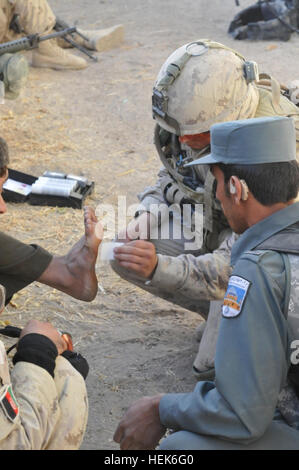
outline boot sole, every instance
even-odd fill
[[[87,63],[80,65],[80,64],[74,65],[76,64],[69,65],[61,64],[61,65],[54,62],[47,62],[48,59],[44,58],[42,57],[44,56],[35,56],[32,60],[31,66],[38,68],[48,68],[56,70],[81,70],[86,68],[87,67]]]

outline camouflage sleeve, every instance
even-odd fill
[[[222,300],[224,296],[230,275],[232,270],[230,266],[230,255],[232,245],[236,239],[237,235],[232,234],[221,244],[219,248],[212,253],[196,256],[189,254],[174,257],[162,255],[158,255],[158,264],[154,275],[151,281],[151,285],[170,291],[175,291],[189,298],[207,300]]]
[[[153,205],[165,203],[165,200],[163,194],[163,190],[161,184],[164,178],[170,178],[169,174],[165,168],[162,168],[158,174],[158,178],[155,185],[145,188],[142,192],[138,194],[138,198],[140,202],[140,205],[137,211],[150,211],[150,206]]]
[[[12,422],[5,414],[1,414],[1,429],[0,450],[40,450],[44,449],[54,428],[58,421],[60,413],[58,402],[57,392],[54,380],[47,371],[37,365],[25,362],[18,362],[12,372],[12,389],[18,409],[18,414]]]
[[[31,449],[43,449],[60,416],[56,386],[54,381],[50,374],[43,368],[28,362],[17,362],[10,375],[7,356],[4,345],[0,340],[0,375],[1,379],[0,398],[0,450]]]
[[[85,383],[83,378],[64,357],[58,356],[56,363],[55,376],[54,380],[45,369],[29,362],[18,362],[13,369],[11,375],[11,383],[7,395],[10,402],[6,401],[6,407],[3,406],[3,400],[1,400],[0,413],[0,450],[75,450],[79,448],[82,442],[86,427],[88,410],[88,403]],[[3,386],[0,393],[3,399]]]

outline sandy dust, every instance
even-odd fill
[[[236,42],[227,35],[228,24],[239,9],[233,0],[111,0],[63,0],[50,0],[50,4],[59,17],[88,29],[104,28],[121,23],[125,26],[125,41],[121,47],[99,54],[99,63],[89,62],[89,67],[82,71],[59,72],[46,69],[31,69],[28,86],[23,96],[17,101],[7,102],[1,106],[1,134],[9,144],[13,168],[38,176],[46,170],[61,171],[86,176],[95,182],[95,192],[87,201],[88,205],[111,204],[117,212],[117,196],[126,196],[128,205],[137,202],[136,194],[149,184],[154,182],[160,164],[153,145],[153,122],[151,114],[151,94],[153,83],[161,65],[172,51],[183,44],[201,38],[210,38],[229,45],[260,64],[260,70],[270,73],[283,82],[298,78],[299,37],[294,34],[289,42]],[[113,433],[127,406],[139,397],[158,393],[191,391],[196,382],[192,374],[192,365],[197,349],[194,331],[201,320],[200,316],[154,297],[121,280],[107,265],[98,263],[97,270],[100,287],[97,297],[91,304],[83,303],[45,286],[35,283],[16,295],[2,317],[3,322],[22,327],[30,318],[49,319],[57,328],[72,332],[76,350],[81,352],[89,361],[90,371],[87,381],[90,406],[90,416],[82,449],[118,449],[113,440]],[[81,210],[10,204],[8,213],[0,218],[2,230],[28,243],[37,243],[56,254],[64,254],[81,235],[83,228]],[[241,8],[254,3],[250,0],[241,0]]]

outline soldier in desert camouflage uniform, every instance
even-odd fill
[[[11,22],[14,16],[17,15],[19,24],[22,30],[23,35],[33,34],[37,33],[42,34],[47,34],[51,33],[56,23],[56,18],[52,10],[46,0],[0,0],[0,42],[6,42],[16,38],[16,32],[10,28]],[[70,69],[82,69],[88,66],[85,59],[70,53],[59,46],[67,47],[67,44],[63,42],[59,43],[53,39],[40,43],[38,49],[33,50],[32,55],[32,65],[36,67],[45,67],[59,70]],[[83,40],[78,36],[76,39],[77,42],[81,41],[82,45],[92,50],[101,51],[119,44],[123,38],[123,28],[121,24],[110,28],[94,31],[81,31],[89,41]]]
[[[154,186],[148,187],[139,195],[140,207],[125,233],[118,236],[129,243],[115,249],[115,260],[111,266],[120,276],[153,294],[198,313],[209,320],[194,365],[194,369],[199,378],[205,378],[208,371],[213,368],[217,335],[220,318],[221,303],[231,270],[229,263],[231,247],[236,238],[229,227],[213,192],[213,177],[206,166],[188,169],[183,165],[209,152],[209,129],[212,124],[231,120],[265,116],[292,116],[295,121],[297,136],[297,155],[299,155],[299,108],[285,94],[275,79],[264,74],[254,77],[249,70],[255,69],[240,54],[216,42],[204,40],[183,46],[170,55],[160,70],[154,87],[153,113],[157,123],[155,131],[155,142],[163,167]],[[147,229],[142,231],[149,233],[148,225],[163,224],[155,216],[154,208],[157,204],[178,205],[178,215],[174,214],[169,224],[184,224],[180,210],[185,204],[204,204],[203,243],[201,248],[191,251],[185,250],[185,239],[155,239],[130,241],[129,232],[137,233],[141,226]]]
[[[4,343],[0,340],[0,450],[74,450],[79,448],[82,442],[86,427],[88,414],[88,401],[84,378],[63,355],[66,348],[66,344],[52,324],[31,320],[22,331],[22,336],[17,345],[17,352],[13,358],[14,367],[10,373]],[[2,288],[0,292],[1,297],[6,290]]]

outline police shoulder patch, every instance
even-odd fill
[[[240,314],[251,283],[245,279],[241,277],[237,276],[230,276],[229,282],[225,296],[222,308],[222,315],[226,318],[232,318],[236,317]]]

